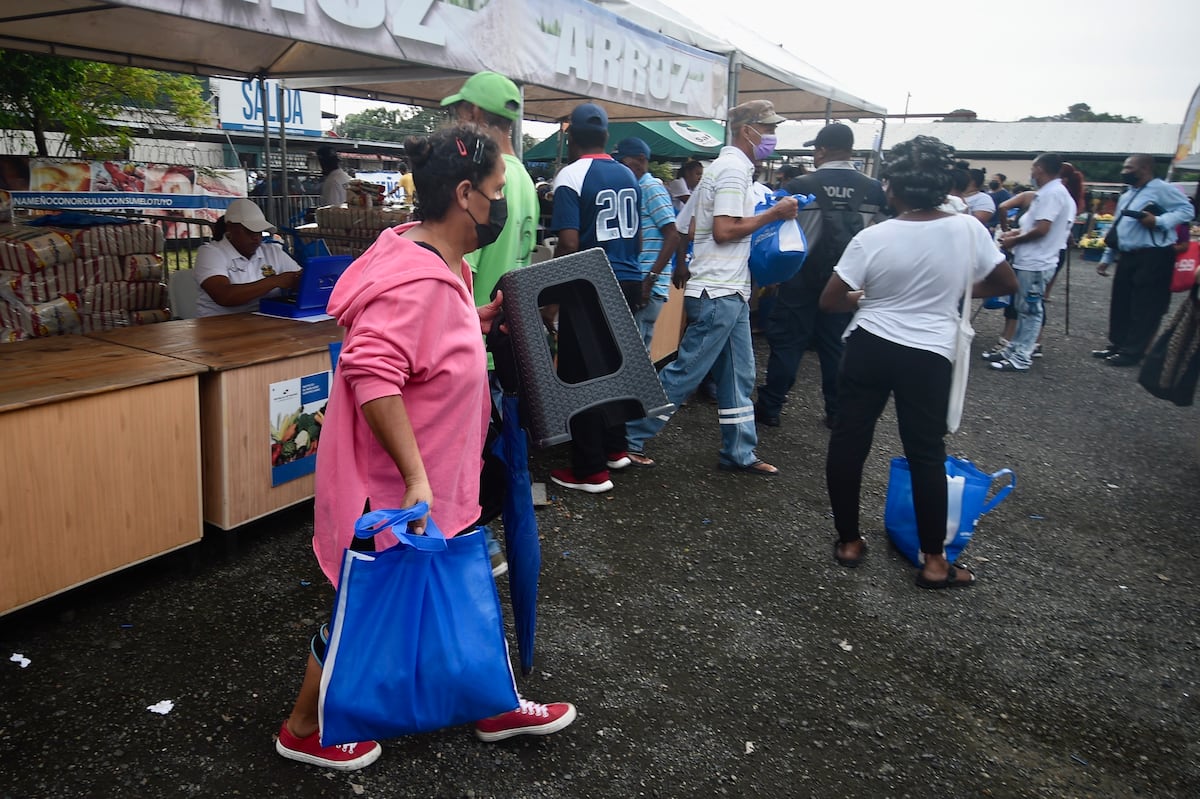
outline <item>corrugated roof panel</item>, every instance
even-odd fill
[[[1000,122],[887,122],[885,133],[884,148],[920,135],[936,136],[965,154],[978,155],[1016,154],[1033,156],[1043,152],[1059,152],[1077,155],[1111,156],[1144,153],[1163,157],[1174,155],[1179,125],[1151,123]],[[807,123],[788,124],[779,126],[779,150],[785,152],[807,151],[802,142],[812,139],[822,125]],[[856,149],[866,151],[884,128],[881,122],[850,123],[855,135]]]

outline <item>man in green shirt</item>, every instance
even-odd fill
[[[507,201],[508,217],[502,233],[495,242],[466,256],[474,274],[474,294],[476,306],[488,304],[499,278],[512,269],[529,265],[535,244],[539,206],[532,179],[515,153],[512,141],[512,123],[521,116],[521,95],[517,86],[506,77],[497,73],[485,71],[475,74],[465,82],[459,92],[442,100],[441,106],[452,106],[457,121],[476,123],[486,130],[499,147],[506,165],[504,193]]]
[[[515,153],[512,140],[512,123],[520,118],[522,103],[521,91],[509,78],[494,72],[484,71],[471,76],[457,93],[442,100],[441,106],[450,106],[458,122],[474,123],[483,128],[497,144],[505,163],[505,195],[508,213],[504,228],[495,242],[464,257],[473,271],[474,299],[477,307],[488,304],[499,279],[510,270],[530,265],[535,242],[540,207],[532,179]],[[508,570],[498,542],[486,526],[494,577]],[[488,352],[489,377],[494,398],[498,397],[499,385],[491,371],[494,367],[492,355]]]

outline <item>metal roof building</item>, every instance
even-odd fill
[[[1144,153],[1167,159],[1174,155],[1179,132],[1179,125],[1150,123],[1004,122],[887,122],[848,123],[854,132],[857,152],[869,152],[877,147],[877,139],[882,133],[883,141],[878,146],[884,149],[919,135],[933,136],[953,146],[963,157],[972,158],[1021,160],[1045,152],[1054,152],[1079,158],[1123,158],[1131,154]],[[821,125],[804,122],[783,124],[776,130],[779,138],[778,150],[782,153],[801,153],[812,152],[802,144],[814,138]]]

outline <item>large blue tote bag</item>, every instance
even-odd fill
[[[807,255],[808,247],[803,230],[795,219],[773,221],[764,225],[752,234],[749,267],[754,280],[760,287],[786,282],[799,272]],[[772,208],[780,198],[789,195],[785,190],[779,190],[756,205],[755,213],[760,214]],[[802,208],[816,198],[810,195],[794,195]]]
[[[1011,469],[1002,469],[990,475],[980,470],[970,461],[949,456],[945,460],[948,498],[947,529],[944,552],[948,561],[953,564],[973,538],[976,524],[981,516],[993,509],[1012,492],[1016,484],[1016,477]],[[885,528],[890,539],[899,551],[917,566],[923,565],[924,559],[920,549],[912,490],[911,474],[907,460],[902,457],[892,459],[885,508]],[[1005,477],[1009,481],[1000,487],[989,500],[988,495],[993,485]]]
[[[367,513],[356,524],[355,535],[364,539],[390,529],[399,543],[378,553],[345,550],[320,688],[319,717],[322,746],[420,733],[474,721],[517,708],[519,701],[508,657],[499,602],[483,532],[477,531],[447,539],[430,518],[424,535],[409,534],[406,525],[428,514],[426,503],[403,510],[381,510]]]

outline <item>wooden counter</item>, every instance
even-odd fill
[[[246,314],[238,314],[131,327],[94,334],[93,338],[191,362],[208,370],[200,379],[200,423],[203,464],[204,520],[223,529],[231,529],[314,496],[314,476],[307,475],[276,486],[271,485],[269,395],[270,384],[329,370],[329,343],[341,340],[344,331],[332,320],[311,323]]]
[[[0,345],[0,438],[6,445],[0,464],[0,613],[7,612],[111,572],[200,540],[202,532],[201,509],[198,377],[204,366],[74,336],[64,336]]]

